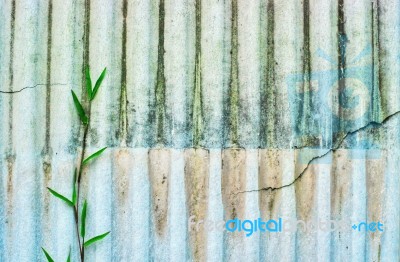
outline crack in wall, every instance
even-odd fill
[[[10,95],[14,94],[19,93],[27,89],[34,89],[38,87],[45,86],[65,86],[69,84],[67,83],[56,83],[50,84],[46,83],[42,83],[40,84],[36,84],[32,86],[27,86],[22,88],[18,90],[12,91],[4,91],[0,90],[0,94],[10,94]]]
[[[289,187],[293,185],[302,178],[302,177],[309,168],[312,163],[317,160],[322,158],[332,152],[337,151],[346,139],[349,136],[357,133],[367,129],[367,128],[372,127],[377,128],[382,126],[396,115],[400,114],[400,110],[391,114],[385,118],[380,122],[372,121],[365,125],[353,131],[348,132],[338,141],[337,145],[329,149],[324,153],[320,155],[314,157],[308,162],[306,166],[293,181],[289,183],[279,187],[266,187],[258,189],[242,191],[237,192],[232,194],[236,196],[243,193],[259,192],[264,191],[271,191],[280,190],[284,188]],[[299,149],[306,148],[309,146],[303,146],[299,147],[295,146],[294,149]]]

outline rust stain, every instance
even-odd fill
[[[42,235],[43,233],[42,239],[48,241],[51,237],[51,226],[50,219],[51,221],[50,206],[50,202],[51,196],[48,192],[46,188],[50,186],[50,182],[52,178],[52,168],[49,155],[43,155],[42,167],[43,177],[42,176],[43,182],[43,187],[39,189],[39,193],[42,200],[40,207],[41,212],[41,217],[39,217],[37,223],[41,225],[42,229],[41,228]]]
[[[8,199],[10,200],[12,197],[13,186],[13,182],[12,182],[15,159],[15,155],[10,155],[6,157],[7,167],[7,179],[8,177],[7,186],[7,191]],[[12,201],[9,201],[9,204],[12,205]]]
[[[384,175],[385,173],[385,159],[387,159],[387,155],[378,159],[366,159],[366,171],[367,194],[368,198],[367,203],[368,217],[368,221],[381,221],[382,219],[383,210],[382,205],[385,201],[384,189],[384,185],[383,181],[385,181]],[[371,231],[369,240],[377,240],[372,245],[379,245],[382,234],[377,231],[372,233]],[[387,153],[381,150],[381,154],[385,154]],[[374,246],[374,250],[378,249],[378,246]]]
[[[112,231],[115,237],[118,241],[117,247],[120,251],[121,257],[126,257],[126,253],[129,247],[132,238],[130,236],[126,237],[126,232],[130,232],[132,225],[132,205],[131,198],[129,198],[130,192],[130,175],[135,176],[132,173],[135,163],[135,159],[131,150],[126,148],[122,149],[119,149],[113,152],[113,173],[112,177],[113,191],[116,200],[112,208],[114,215],[113,223],[114,225]]]
[[[116,151],[114,157],[115,161],[115,165],[114,167],[116,171],[114,172],[113,181],[118,201],[118,203],[124,206],[126,202],[129,191],[129,173],[132,169],[134,162],[134,158],[127,149],[120,149]]]
[[[49,156],[44,156],[44,159],[42,165],[43,172],[44,178],[43,176],[44,182],[44,187],[45,189],[50,186],[50,182],[52,178],[52,167],[49,158]],[[43,195],[43,203],[44,213],[44,217],[48,217],[49,212],[50,200],[49,202],[50,196],[47,192],[47,190],[46,189]]]
[[[205,149],[187,149],[184,154],[185,156],[185,184],[186,194],[189,216],[194,216],[197,221],[206,221],[207,215],[208,192],[209,178],[209,151]],[[198,228],[189,229],[189,237],[194,261],[206,261],[206,237],[207,235],[204,227],[201,226]]]
[[[246,190],[246,167],[245,163],[246,157],[246,151],[243,149],[227,149],[223,150],[222,157],[222,177],[221,184],[222,190],[222,197],[225,213],[225,220],[237,218],[243,218],[244,214],[245,201],[245,194],[235,195],[235,193],[240,192]]]
[[[149,175],[151,186],[152,202],[152,206],[155,225],[157,234],[160,236],[164,235],[168,220],[168,190],[169,186],[170,166],[170,150],[166,149],[153,149],[149,151]]]
[[[8,228],[12,229],[13,227],[13,221],[12,217],[13,209],[13,202],[14,204],[13,197],[13,174],[15,159],[15,155],[10,155],[6,157],[7,167],[7,176],[8,180],[7,181],[7,202],[6,207],[7,213],[5,223],[6,223]],[[11,229],[10,231],[9,229],[7,238],[11,239]]]
[[[346,158],[345,150],[338,150],[333,153],[333,161],[331,167],[331,215],[332,219],[340,219],[342,216],[343,207],[345,199],[344,198],[350,195],[351,190],[351,184],[347,180],[344,174],[350,174],[352,173],[350,168],[349,163]]]
[[[259,186],[262,188],[270,186],[275,187],[280,187],[282,184],[281,176],[282,178],[282,166],[280,160],[283,152],[280,150],[275,150],[261,149],[259,152]],[[277,214],[279,206],[281,202],[281,191],[277,190],[278,191],[259,191],[259,206],[261,217],[265,219],[273,219],[275,214]]]
[[[246,190],[246,149],[226,149],[222,151],[221,189],[222,197],[222,202],[224,209],[224,221],[226,221],[237,218],[241,220],[245,219],[245,202],[247,194],[234,194]],[[231,250],[243,244],[244,231],[232,233],[225,231],[224,238],[225,250]],[[224,260],[231,260],[232,258],[228,252],[224,252]]]
[[[309,167],[295,185],[296,204],[297,218],[308,222],[312,215],[312,211],[315,207],[314,206],[314,201],[316,190],[316,174],[318,173],[316,169],[316,165],[312,164],[308,164],[299,163],[296,160],[295,170],[297,174],[297,170],[303,170],[308,165]],[[301,150],[296,150],[296,159],[299,159],[299,154],[302,154]]]

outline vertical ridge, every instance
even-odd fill
[[[46,63],[46,82],[45,115],[45,136],[44,147],[42,151],[42,169],[43,173],[42,182],[38,184],[38,192],[37,197],[41,200],[38,204],[38,210],[41,210],[41,215],[37,217],[36,224],[41,226],[41,231],[37,231],[36,240],[39,245],[43,240],[43,233],[49,231],[49,224],[47,219],[49,216],[49,196],[46,194],[41,194],[43,188],[47,188],[49,184],[52,175],[51,150],[50,144],[51,128],[51,80],[52,46],[52,35],[53,13],[53,0],[49,0],[47,10],[47,46],[46,50],[47,54]]]
[[[10,28],[10,58],[8,67],[9,81],[9,91],[12,92],[14,87],[13,64],[14,66],[14,48],[15,32],[15,28],[16,6],[16,0],[13,0],[12,3],[11,11]],[[13,112],[13,100],[11,95],[9,98],[9,110],[8,133],[8,139],[10,144],[10,148],[7,150],[9,155],[11,153],[12,149],[12,134]]]
[[[232,0],[231,23],[231,59],[230,80],[228,94],[228,139],[227,144],[228,146],[237,147],[239,140],[238,133],[238,129],[239,101],[239,77],[238,54],[238,4],[237,0]]]
[[[50,112],[51,90],[51,56],[52,34],[52,19],[53,21],[52,14],[53,4],[52,0],[49,0],[48,6],[48,10],[47,33],[47,47],[46,80],[46,112],[45,110],[46,118],[46,124],[45,139],[44,154],[48,154],[49,153],[50,145],[50,129],[51,117]]]
[[[344,0],[338,0],[338,57],[338,92],[339,106],[341,103],[341,98],[340,93],[345,87],[345,81],[346,59],[346,46],[348,41],[345,30],[345,25],[344,4]],[[343,121],[339,121],[339,125],[338,129],[340,134],[344,129],[344,125]],[[338,115],[340,119],[344,119],[342,111],[340,105]],[[332,143],[335,144],[335,137]]]
[[[261,134],[261,147],[274,146],[276,139],[274,128],[277,119],[275,115],[277,104],[276,105],[275,74],[275,55],[274,50],[275,46],[274,39],[274,30],[275,26],[274,17],[274,0],[268,0],[267,5],[267,38],[266,42],[267,46],[266,55],[266,79],[265,83],[261,88],[261,108],[260,112]]]
[[[8,116],[9,116],[8,123],[8,139],[9,146],[6,150],[7,176],[7,196],[6,215],[8,218],[12,216],[13,202],[13,176],[14,170],[15,154],[13,148],[13,141],[12,137],[13,127],[13,97],[9,95],[9,99],[8,103],[9,107],[9,111]],[[15,31],[16,9],[16,0],[12,0],[11,8],[10,31],[10,58],[8,68],[9,80],[9,91],[13,91],[14,85],[13,69],[14,63],[14,49]],[[11,240],[12,237],[9,229],[7,232],[7,239]],[[8,254],[4,257],[10,257],[11,248],[7,247],[8,249]],[[13,222],[12,220],[7,224],[9,228],[12,228]],[[10,241],[5,240],[9,243]]]
[[[195,5],[196,28],[195,30],[196,34],[195,47],[195,63],[194,76],[193,99],[192,111],[193,139],[193,146],[196,148],[200,146],[201,141],[203,137],[203,113],[202,84],[201,61],[201,7],[201,0],[196,0]]]
[[[87,102],[86,81],[85,74],[86,66],[89,66],[90,45],[90,0],[85,0],[85,4],[84,25],[83,46],[83,50],[82,71],[82,87],[81,85],[82,91],[82,95],[83,101]]]
[[[156,137],[156,144],[160,146],[165,144],[164,130],[165,120],[165,104],[166,90],[164,70],[164,55],[165,51],[164,44],[165,9],[165,5],[164,0],[160,0],[159,5],[159,26],[158,30],[159,32],[158,53],[157,72],[157,76],[155,90],[155,104],[156,110],[155,115]]]
[[[126,54],[127,32],[127,22],[126,22],[128,10],[128,1],[124,0],[122,8],[123,19],[122,36],[122,43],[121,66],[121,79],[120,83],[121,87],[120,99],[120,105],[119,114],[120,112],[119,123],[118,138],[119,138],[121,146],[126,146],[128,141],[127,136],[128,125],[127,112],[127,103],[128,105],[127,96],[127,86],[126,88],[127,80],[127,67]]]
[[[301,95],[303,96],[302,102],[299,108],[299,115],[302,119],[297,122],[296,131],[300,134],[306,134],[305,141],[300,142],[301,145],[306,144],[310,145],[313,142],[308,139],[316,140],[312,137],[315,132],[309,129],[313,128],[311,112],[312,114],[312,100],[310,92],[311,88],[311,65],[310,42],[310,5],[309,0],[304,0],[303,5],[303,55],[302,60],[303,66],[302,70],[303,78],[303,86],[302,84],[303,91]]]

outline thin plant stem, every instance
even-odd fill
[[[74,212],[75,222],[77,237],[78,239],[79,249],[80,255],[82,252],[82,247],[80,239],[79,228],[79,218],[77,206],[74,206]]]
[[[71,92],[75,107],[83,125],[80,128],[80,135],[83,128],[83,136],[81,142],[81,153],[77,149],[78,161],[75,169],[73,185],[72,200],[71,200],[59,193],[49,187],[48,188],[51,194],[63,201],[73,208],[75,223],[75,227],[80,257],[80,261],[84,262],[85,258],[85,234],[87,207],[87,200],[83,205],[80,219],[80,203],[81,181],[83,173],[83,170],[86,164],[93,159],[98,157],[107,147],[102,148],[85,159],[89,129],[90,128],[91,110],[92,102],[106,74],[106,67],[104,69],[93,87],[92,86],[89,67],[86,68],[86,87],[87,93],[86,102],[83,106],[82,104],[73,90]],[[90,239],[86,244],[88,246],[106,237],[111,231],[96,236]],[[44,254],[49,262],[54,261],[46,250],[42,247]],[[70,261],[70,252],[67,261]]]
[[[89,118],[88,122],[84,127],[84,131],[82,143],[82,149],[80,158],[80,162],[78,171],[77,184],[77,199],[75,209],[75,215],[76,219],[75,220],[77,232],[77,236],[79,245],[80,252],[81,262],[84,262],[84,238],[82,238],[82,243],[81,245],[80,236],[81,238],[79,231],[79,205],[80,193],[81,179],[83,171],[83,164],[86,148],[88,131],[89,131],[90,122],[91,114],[91,102],[89,98],[88,113],[88,118]]]

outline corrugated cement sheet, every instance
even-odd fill
[[[106,145],[110,149],[84,173],[82,193],[89,202],[88,236],[111,230],[111,236],[87,251],[87,261],[400,261],[400,120],[397,113],[400,108],[400,0],[394,0],[158,0],[129,1],[125,0],[0,0],[0,174],[0,261],[44,261],[40,246],[44,246],[56,260],[65,260],[71,244],[76,251],[72,212],[66,206],[49,195],[46,185],[66,194],[70,192],[72,173],[82,146],[80,125],[70,95],[71,88],[85,99],[83,69],[88,63],[95,77],[107,66],[108,74],[93,105],[87,154]],[[258,219],[344,220],[349,227],[329,232],[318,230],[254,234],[248,238],[243,234],[212,229],[196,222],[235,219]],[[363,221],[384,223],[384,231],[368,232],[350,229],[351,224]]]

